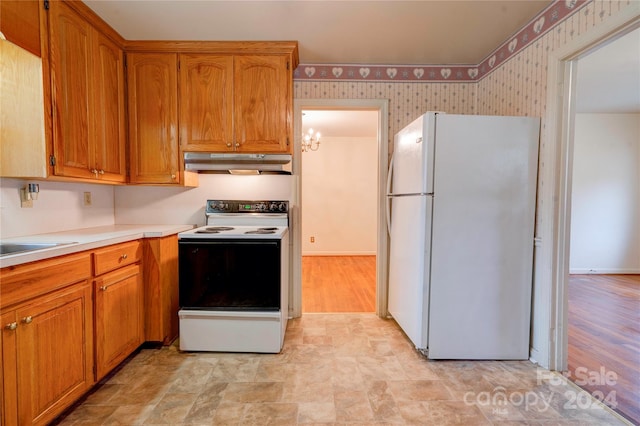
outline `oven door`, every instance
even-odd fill
[[[184,239],[179,241],[179,300],[181,309],[211,311],[252,311],[273,312],[281,310],[281,299],[281,244],[281,240],[221,239]]]

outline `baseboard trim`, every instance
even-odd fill
[[[580,274],[582,275],[595,274],[640,274],[640,269],[570,269],[569,274]]]

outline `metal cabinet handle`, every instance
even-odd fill
[[[232,143],[230,142],[229,142],[225,145],[228,147],[232,147]]]
[[[12,331],[17,329],[18,324],[15,322],[13,322],[6,325],[5,324],[5,329],[10,330]]]
[[[31,316],[27,316],[22,319],[22,322],[26,324],[30,324],[33,320]]]
[[[97,172],[101,175],[104,175],[105,173],[103,169],[101,169]]]
[[[89,170],[91,171],[90,172],[95,175],[96,179],[98,176],[98,170],[94,168]]]
[[[235,143],[235,147],[238,148],[236,147],[240,147],[240,143]]]
[[[98,288],[102,291],[106,291],[108,287],[106,286],[101,286]]]
[[[171,179],[175,180],[176,178],[176,174],[172,174],[171,177]]]
[[[122,260],[126,260],[128,257],[129,256],[125,253],[126,254],[122,254],[121,257]]]

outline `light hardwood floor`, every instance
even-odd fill
[[[302,256],[302,307],[303,313],[358,312],[375,312],[376,262],[376,256]]]
[[[616,410],[631,420],[636,424],[640,424],[640,275],[571,275],[569,282],[569,351],[568,364],[571,375],[569,378],[598,398],[617,402]],[[608,383],[599,384],[598,379]]]

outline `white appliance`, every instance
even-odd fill
[[[180,349],[186,351],[204,351],[278,353],[282,348],[288,317],[289,282],[288,201],[207,200],[205,212],[207,225],[178,234],[179,260],[179,313]]]
[[[539,130],[540,123],[538,118],[458,115],[428,112],[414,121],[395,136],[387,190],[390,213],[389,311],[416,347],[432,359],[528,359],[532,279],[533,248]]]

